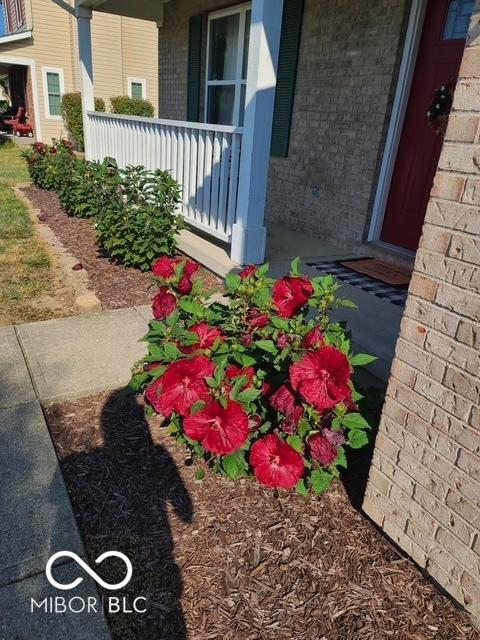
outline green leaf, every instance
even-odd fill
[[[175,344],[167,342],[165,342],[163,346],[164,351],[165,355],[165,359],[171,362],[177,360],[181,354],[181,353]]]
[[[271,295],[269,287],[264,287],[258,290],[257,290],[252,299],[253,303],[257,306],[261,308],[268,306],[271,300]]]
[[[205,314],[205,309],[203,305],[193,301],[184,299],[179,301],[179,306],[182,310],[191,315],[197,318],[202,318]]]
[[[205,471],[202,469],[197,469],[195,472],[195,479],[200,481],[204,479],[205,475]]]
[[[229,291],[235,292],[238,288],[240,285],[242,281],[239,275],[237,274],[227,274],[225,278],[225,280],[226,286]]]
[[[287,437],[287,443],[297,451],[300,453],[304,452],[303,451],[303,444],[302,440],[299,435],[295,434]]]
[[[365,366],[377,360],[377,358],[368,354],[361,353],[354,356],[350,359],[350,364],[355,367],[356,366]]]
[[[289,320],[287,319],[276,316],[274,316],[271,320],[271,324],[276,328],[286,331],[290,330],[289,329]]]
[[[301,274],[301,267],[300,258],[298,257],[292,261],[291,266],[291,273],[296,276],[300,276]]]
[[[234,480],[238,479],[245,476],[248,468],[245,458],[245,451],[240,450],[233,453],[223,457],[222,461],[222,465],[225,472],[228,477]]]
[[[344,307],[356,309],[358,308],[357,304],[350,300],[346,299],[339,299],[338,301],[339,305]]]
[[[276,355],[278,350],[273,341],[271,340],[259,340],[254,343],[254,347],[255,346],[262,350],[270,353],[274,355]]]
[[[143,386],[145,382],[149,379],[150,375],[149,372],[140,372],[132,377],[127,387],[131,389],[135,392],[138,392]]]
[[[201,410],[206,406],[206,402],[202,400],[199,400],[193,404],[190,410],[191,414],[197,413],[197,412]]]
[[[332,475],[328,472],[324,470],[318,469],[311,472],[310,479],[311,485],[315,494],[318,495],[326,491],[330,485],[332,481]]]
[[[250,388],[242,391],[238,394],[237,398],[238,402],[245,403],[247,404],[257,399],[261,395],[261,390],[252,388]]]
[[[348,443],[351,448],[355,449],[359,449],[368,444],[368,437],[364,430],[356,429],[352,429],[348,435]]]
[[[338,456],[335,462],[335,465],[340,467],[347,468],[347,460],[344,447],[340,446],[339,448],[338,446]]]
[[[295,487],[296,492],[300,495],[304,497],[308,495],[308,490],[306,486],[305,482],[303,479],[299,481]]]
[[[338,418],[343,426],[349,429],[362,429],[360,430],[370,429],[371,427],[362,415],[358,413],[350,413]]]
[[[252,366],[256,364],[256,359],[251,356],[242,353],[241,358],[241,363],[243,367],[247,367]]]

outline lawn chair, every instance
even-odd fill
[[[13,135],[20,137],[26,135],[29,137],[33,137],[33,129],[32,125],[27,123],[27,117],[25,112],[25,108],[20,106],[15,117],[11,117],[3,119],[3,124],[8,127],[12,127],[12,131]]]

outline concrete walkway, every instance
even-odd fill
[[[137,341],[146,333],[150,308],[141,308],[107,312],[88,317],[77,317],[0,328],[0,548],[0,640],[106,640],[111,636],[103,614],[49,613],[36,609],[31,614],[31,598],[38,602],[47,597],[98,597],[96,585],[75,562],[67,560],[53,571],[58,582],[71,582],[77,577],[82,577],[84,582],[72,591],[57,591],[46,579],[45,566],[48,559],[54,552],[68,550],[86,558],[84,549],[40,404],[69,398],[80,397],[106,389],[122,386],[129,381],[131,365],[143,355],[145,346]]]

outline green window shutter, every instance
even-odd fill
[[[284,0],[284,8],[277,77],[277,83],[274,110],[271,149],[271,156],[288,157],[290,134],[299,52],[302,28],[304,5],[304,0]]]
[[[191,16],[189,23],[188,66],[187,85],[187,121],[195,122],[199,121],[200,99],[201,67],[202,31],[203,15]]]

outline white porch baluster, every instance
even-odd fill
[[[231,256],[232,260],[238,264],[259,263],[265,259],[266,230],[264,224],[264,215],[270,154],[271,135],[276,83],[276,77],[283,11],[283,0],[252,0],[252,18],[247,78],[245,119],[241,158],[236,221],[233,226]]]

